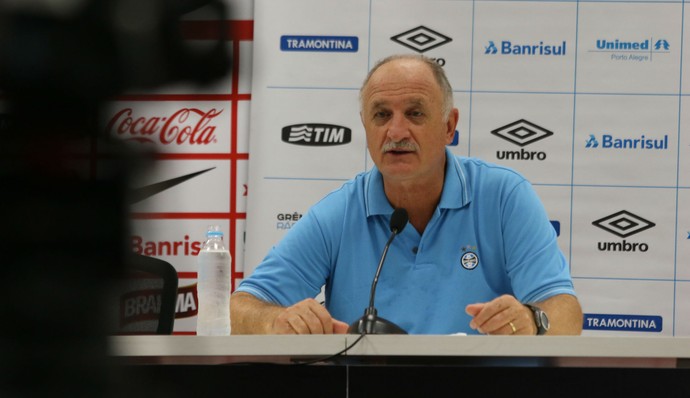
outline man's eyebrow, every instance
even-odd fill
[[[374,101],[370,104],[370,108],[373,109],[384,107],[386,107],[388,102],[389,101],[382,101],[378,100],[380,101]]]
[[[390,101],[378,100],[377,101],[373,101],[370,105],[370,109],[384,108],[388,106],[389,102]],[[414,99],[407,100],[406,103],[409,107],[409,105],[414,106],[422,106],[426,103],[423,99],[419,98],[412,98]]]

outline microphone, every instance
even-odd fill
[[[374,303],[377,283],[385,259],[389,248],[393,240],[404,228],[408,222],[408,214],[405,208],[396,208],[392,214],[390,222],[390,228],[392,233],[385,246],[373,280],[371,288],[369,306],[365,309],[364,316],[350,325],[347,333],[354,334],[408,334],[404,330],[390,321],[378,316]]]

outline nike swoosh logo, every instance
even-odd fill
[[[207,169],[167,180],[152,184],[130,191],[129,196],[129,203],[134,204],[153,196],[163,191],[180,184],[190,179],[214,169],[216,168],[214,167]]]

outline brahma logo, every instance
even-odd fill
[[[484,55],[511,55],[534,56],[562,56],[566,55],[566,41],[562,41],[561,43],[556,45],[552,44],[545,44],[542,40],[537,44],[515,44],[508,40],[502,40],[498,46],[494,40],[490,40],[484,48]]]
[[[198,315],[198,302],[197,285],[195,282],[193,285],[183,286],[179,287],[175,309],[175,318],[179,319],[192,317]]]
[[[656,39],[650,38],[645,40],[633,41],[629,41],[617,39],[597,39],[594,49],[589,51],[595,53],[604,53],[613,61],[647,62],[652,61],[655,54],[666,54],[670,53],[670,43],[665,39]]]
[[[281,51],[294,52],[358,52],[358,37],[354,36],[319,36],[297,35],[282,35],[280,41],[280,45]]]
[[[653,228],[656,224],[626,210],[622,210],[592,222],[593,225],[621,238],[626,238],[639,233],[648,229]],[[649,246],[647,243],[629,242],[624,239],[620,242],[598,242],[597,246],[599,251],[614,252],[648,252]]]
[[[161,289],[142,289],[126,293],[120,297],[120,316],[119,320],[120,328],[135,322],[157,320],[160,313],[161,303]]]
[[[351,142],[351,129],[346,127],[328,124],[304,123],[306,124],[298,124],[287,126],[282,129],[282,141],[291,144],[306,146],[331,146],[347,144]]]
[[[162,289],[157,288],[135,290],[127,293],[121,296],[120,301],[120,308],[119,319],[120,327],[124,327],[132,323],[158,320],[162,303],[161,298]],[[197,283],[192,285],[179,287],[175,307],[175,318],[179,319],[192,317],[198,315],[198,306]]]
[[[553,135],[553,132],[526,120],[522,119],[491,131],[492,134],[521,147],[529,145]],[[542,161],[546,159],[546,153],[539,151],[529,151],[522,149],[519,151],[497,151],[496,157],[501,160],[538,160]]]

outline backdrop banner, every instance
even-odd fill
[[[248,275],[268,251],[317,200],[356,174],[372,168],[359,115],[358,90],[368,70],[377,60],[394,53],[424,54],[434,59],[447,71],[461,116],[452,152],[511,167],[527,177],[541,196],[568,261],[585,314],[584,335],[690,335],[690,149],[687,70],[683,1],[644,2],[508,1],[293,0],[280,2],[256,0],[254,6],[254,35],[246,239],[243,274]]]

